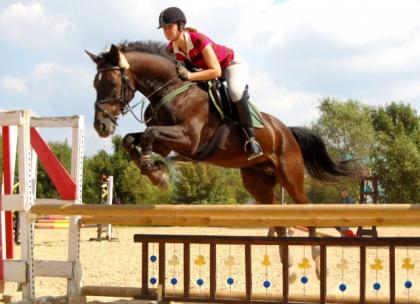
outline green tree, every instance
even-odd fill
[[[131,161],[122,173],[121,178],[121,191],[123,194],[125,199],[124,202],[135,204],[140,204],[144,205],[153,204],[171,204],[171,184],[168,189],[162,189],[154,186],[146,176],[141,175],[139,168]]]
[[[311,203],[328,204],[335,204],[339,203],[340,199],[340,194],[341,190],[346,189],[350,194],[353,198],[356,203],[359,199],[359,183],[358,179],[352,178],[339,178],[335,183],[329,182],[320,181],[313,179],[306,179],[305,186],[306,192],[309,199]]]
[[[238,170],[226,169],[207,164],[187,163],[176,166],[176,173],[174,180],[173,201],[186,204],[207,203],[220,203],[231,204],[239,202],[246,202],[250,197],[242,185],[240,176]]]
[[[36,196],[39,198],[59,198],[59,194],[56,189],[46,171],[40,161],[38,159],[37,182],[37,191]],[[71,149],[68,144],[67,139],[63,142],[48,142],[49,147],[50,147],[54,154],[70,175],[71,165]]]
[[[361,159],[367,164],[369,164],[369,156],[374,146],[374,139],[375,137],[370,115],[372,108],[358,101],[350,99],[344,102],[334,99],[326,98],[321,101],[319,106],[320,116],[318,120],[312,125],[312,129],[321,135],[328,147],[330,152],[334,157],[344,159]]]
[[[89,204],[96,204],[100,203],[100,186],[102,175],[110,176],[113,173],[111,172],[112,164],[111,157],[106,152],[102,150],[93,156],[85,158],[84,164],[83,175],[83,202]],[[119,191],[114,191],[117,193]]]
[[[378,176],[381,187],[383,191],[383,197],[385,202],[390,202],[419,203],[420,195],[420,136],[419,117],[414,109],[408,104],[392,102],[390,105],[378,108],[372,112],[372,116],[373,126],[376,132],[377,146],[373,154],[374,162],[374,173]]]
[[[337,99],[327,98],[321,100],[319,107],[320,117],[316,121],[312,123],[312,130],[319,134],[326,144],[328,152],[335,161],[339,161],[356,159],[358,163],[368,169],[372,168],[372,162],[371,155],[375,145],[375,133],[372,126],[371,115],[372,108],[358,101],[350,99],[344,102]],[[307,178],[305,186],[308,197],[311,202],[318,203],[337,203],[341,189],[347,189],[356,201],[358,199],[359,183],[357,179],[353,178],[339,178],[333,183],[320,181]]]

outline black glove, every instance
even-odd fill
[[[190,73],[191,73],[182,63],[178,62],[176,64],[176,68],[178,76],[183,80],[189,80]]]

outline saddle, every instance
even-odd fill
[[[205,82],[202,82],[198,85],[208,92],[210,103],[215,111],[219,114],[221,119],[225,122],[239,122],[238,117],[237,110],[234,103],[231,99],[226,85],[224,81],[220,79],[216,79]],[[251,102],[249,102],[253,126],[255,128],[264,128],[264,122],[260,112],[256,106]]]

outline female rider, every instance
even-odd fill
[[[256,140],[251,118],[248,101],[249,96],[246,90],[249,72],[246,62],[236,56],[233,50],[222,45],[216,44],[206,36],[198,32],[194,29],[185,27],[186,21],[185,15],[178,7],[169,7],[161,12],[159,19],[159,28],[162,28],[165,36],[169,42],[168,49],[176,55],[176,59],[180,61],[187,62],[195,68],[201,69],[200,71],[192,72],[186,69],[185,66],[178,66],[178,76],[184,80],[198,81],[199,80],[211,80],[221,76],[226,80],[230,97],[237,107],[240,122],[247,135],[248,139],[245,143],[245,149],[249,160],[259,156],[263,154],[261,147]]]

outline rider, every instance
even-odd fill
[[[247,152],[249,160],[259,156],[263,154],[261,147],[256,140],[248,102],[249,96],[247,91],[248,67],[245,61],[240,58],[229,48],[215,43],[206,36],[198,32],[194,28],[185,28],[186,20],[185,14],[178,7],[169,7],[161,12],[159,18],[159,28],[163,28],[163,32],[166,38],[169,42],[168,49],[176,55],[176,59],[188,63],[195,68],[202,69],[199,71],[191,72],[182,65],[177,66],[179,76],[184,80],[198,81],[199,80],[211,80],[219,77],[223,77],[227,83],[229,94],[237,107],[240,122],[246,133],[248,139],[245,144],[245,151]]]

